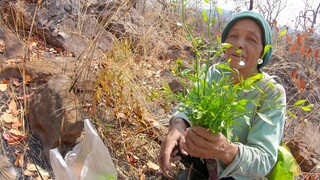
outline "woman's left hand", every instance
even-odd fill
[[[221,133],[213,134],[211,133],[209,129],[199,126],[195,126],[187,129],[185,137],[185,143],[181,144],[181,148],[185,151],[190,155],[194,157],[197,157],[205,159],[217,158],[219,159],[226,165],[230,164],[237,154],[238,152],[238,146],[234,144],[228,142],[227,138]]]

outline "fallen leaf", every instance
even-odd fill
[[[1,82],[0,87],[0,91],[3,92],[7,90],[8,86],[7,84],[2,84]]]
[[[16,129],[10,129],[9,132],[10,136],[15,139],[17,140],[21,140],[27,138],[27,135],[24,135],[20,130]]]
[[[142,173],[139,178],[139,180],[145,180],[146,179],[145,174]]]
[[[160,167],[156,164],[150,161],[148,161],[147,164],[148,169],[155,172],[160,170]]]
[[[30,171],[27,169],[23,171],[23,174],[26,176],[32,176],[36,173]]]
[[[17,157],[14,164],[15,166],[22,167],[23,165],[24,155],[22,154],[17,154]]]
[[[17,109],[17,105],[15,101],[12,99],[9,104],[8,107],[12,115],[14,115],[14,116],[18,114],[19,113]]]
[[[6,124],[12,124],[14,121],[14,116],[11,114],[7,113],[3,113],[0,117],[1,121],[5,123]]]
[[[31,81],[31,77],[29,75],[25,75],[25,79],[24,77],[25,82],[30,82]]]
[[[30,172],[34,172],[37,171],[37,168],[35,164],[31,163],[28,162],[26,166],[26,169],[30,171]]]
[[[11,126],[12,129],[18,129],[22,126],[22,122],[20,121],[18,117],[14,117],[13,122],[13,124]]]
[[[129,159],[129,163],[133,166],[135,166],[135,165],[139,160],[139,158],[138,157],[134,155],[130,155]]]

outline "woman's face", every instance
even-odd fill
[[[253,75],[253,73],[258,72],[257,67],[257,63],[258,59],[262,56],[263,50],[262,37],[262,33],[260,27],[253,20],[247,19],[243,19],[236,22],[230,30],[225,41],[225,42],[233,45],[237,48],[229,48],[225,50],[226,59],[228,60],[231,58],[230,66],[238,70],[240,74],[245,79]],[[241,54],[237,53],[237,49],[241,49]],[[244,61],[244,65],[241,64],[240,61]]]

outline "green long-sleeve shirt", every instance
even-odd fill
[[[253,112],[249,117],[250,119],[250,126],[241,118],[235,120],[241,124],[233,126],[233,137],[232,142],[239,146],[239,151],[234,160],[226,167],[222,162],[218,160],[218,174],[219,178],[232,176],[233,178],[241,180],[256,179],[266,176],[271,171],[277,160],[277,154],[279,145],[282,138],[286,111],[286,96],[285,91],[282,85],[278,83],[270,76],[266,73],[263,73],[263,78],[256,84],[262,92],[257,89],[239,94],[239,98],[254,99],[259,99],[260,107],[255,106],[252,102],[246,105],[246,109]],[[212,66],[208,73],[208,81],[218,78],[221,74],[221,70]],[[185,113],[177,111],[173,115],[172,119],[180,117],[191,123]],[[264,116],[268,117],[269,120],[265,120]]]

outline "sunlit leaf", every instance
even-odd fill
[[[8,86],[7,84],[0,84],[0,91],[3,92],[7,90]]]
[[[295,118],[296,118],[296,115],[291,112],[292,111],[287,110],[287,114],[288,113],[290,117]]]
[[[1,121],[7,124],[10,124],[14,122],[13,118],[14,120],[14,118],[12,114],[5,113],[1,115]]]
[[[262,57],[264,57],[267,52],[272,48],[272,45],[269,44],[264,47],[264,51]]]
[[[293,104],[295,105],[293,106],[298,106],[303,104],[308,100],[299,100]]]
[[[222,8],[217,7],[216,10],[220,13],[218,14],[223,14],[223,12]]]
[[[205,10],[203,11],[202,12],[202,17],[204,21],[204,22],[208,22],[207,15],[207,11]]]
[[[16,102],[12,99],[9,104],[8,106],[9,110],[12,114],[13,115],[17,115],[18,113],[17,106]]]
[[[287,32],[285,27],[281,32],[280,31],[279,37],[281,37],[285,35]]]
[[[221,46],[223,48],[228,49],[226,48],[231,48],[232,46],[232,44],[226,43],[222,43]]]
[[[301,109],[306,112],[308,112],[312,110],[313,106],[313,104],[309,104],[306,106],[301,106]]]
[[[209,0],[202,0],[206,3],[209,4]]]

